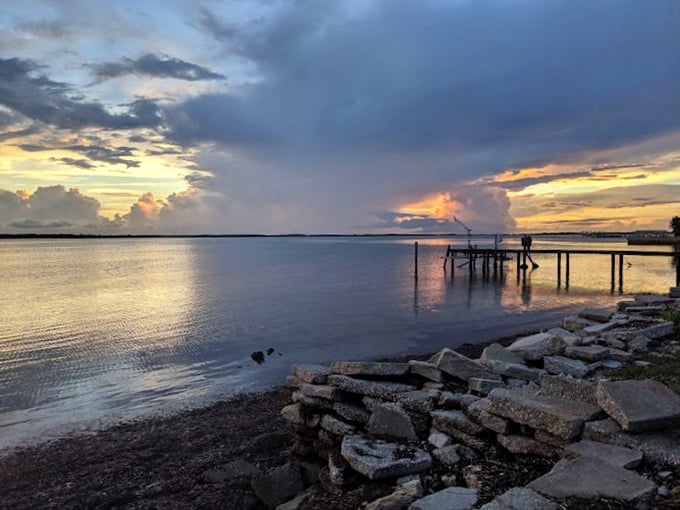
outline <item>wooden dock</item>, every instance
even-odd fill
[[[610,258],[611,274],[611,290],[615,290],[618,260],[618,288],[621,292],[623,288],[623,270],[624,258],[628,256],[659,257],[675,257],[676,278],[674,286],[680,286],[680,252],[676,251],[609,250],[568,249],[563,250],[549,249],[535,249],[528,252],[521,249],[502,249],[469,247],[463,248],[452,248],[448,245],[444,259],[444,271],[450,261],[452,277],[455,270],[457,260],[462,262],[458,267],[460,268],[466,266],[471,273],[477,271],[478,262],[481,262],[481,271],[484,276],[503,274],[504,270],[504,262],[515,260],[518,280],[522,274],[525,278],[528,267],[527,260],[533,265],[532,255],[556,255],[557,283],[558,288],[562,286],[563,264],[564,266],[564,287],[569,288],[570,270],[570,255],[590,255],[605,256]]]

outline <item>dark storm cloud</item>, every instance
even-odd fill
[[[510,181],[492,181],[493,186],[498,186],[510,191],[519,191],[527,187],[538,184],[551,182],[559,180],[572,179],[592,176],[591,171],[578,171],[576,172],[566,172],[558,174],[523,178]]]
[[[109,147],[104,145],[90,144],[92,145],[75,144],[55,145],[22,144],[18,146],[23,150],[29,152],[37,152],[55,150],[66,150],[82,154],[91,160],[103,162],[111,164],[120,164],[129,167],[139,167],[140,163],[136,160],[127,158],[134,157],[134,148],[125,146],[113,147]],[[62,160],[67,159],[71,158],[62,158]]]
[[[86,160],[66,157],[60,158],[50,158],[50,160],[55,161],[59,161],[65,164],[70,166],[74,166],[86,169],[94,168],[94,166]]]
[[[62,228],[71,227],[74,225],[72,223],[65,221],[54,221],[44,222],[36,220],[30,219],[25,219],[20,221],[16,221],[9,224],[10,227],[18,228],[23,229],[34,229],[57,228]]]
[[[239,30],[209,11],[202,11],[202,23],[215,38],[255,65],[262,79],[237,93],[201,95],[167,109],[171,138],[186,144],[210,140],[243,147],[307,145],[320,148],[378,151],[447,151],[465,158],[455,171],[458,178],[511,166],[538,165],[548,162],[570,162],[589,150],[615,147],[680,128],[680,59],[676,58],[680,40],[680,12],[673,3],[624,1],[484,2],[454,2],[383,0],[357,14],[347,14],[343,2],[291,2],[249,30]],[[451,177],[451,169],[440,169],[438,178]]]
[[[410,230],[415,230],[427,232],[439,232],[450,231],[456,228],[456,223],[447,219],[439,219],[421,215],[412,215],[389,211],[383,211],[376,214],[380,221],[362,228],[369,228],[373,227],[384,228],[394,228]]]
[[[97,82],[126,75],[132,75],[165,78],[171,78],[188,81],[211,80],[224,80],[225,76],[211,71],[206,68],[177,58],[149,53],[136,59],[124,58],[119,62],[110,62],[99,64],[89,65],[95,77]]]
[[[61,128],[76,129],[88,127],[98,127],[106,129],[124,129],[144,127],[157,127],[160,123],[159,107],[151,100],[141,99],[127,105],[128,112],[120,114],[109,113],[102,104],[86,100],[67,84],[53,81],[43,74],[44,66],[30,60],[16,58],[0,59],[0,105],[29,119]]]

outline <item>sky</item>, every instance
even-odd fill
[[[666,230],[671,217],[680,214],[680,2],[673,0],[149,0],[102,2],[89,0],[28,0],[0,5],[0,233],[202,234],[283,233],[465,233],[456,217],[475,233]]]

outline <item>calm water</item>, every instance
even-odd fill
[[[0,447],[103,425],[114,420],[193,405],[238,392],[259,389],[281,381],[291,363],[367,358],[431,351],[442,347],[480,341],[552,324],[567,313],[586,305],[610,305],[621,297],[609,293],[609,257],[572,256],[570,290],[556,289],[554,256],[536,257],[541,267],[529,273],[526,285],[517,282],[513,263],[508,264],[504,279],[489,282],[458,268],[453,279],[442,273],[442,254],[450,240],[420,239],[420,278],[416,285],[413,278],[413,240],[389,238],[254,238],[248,239],[0,240]],[[625,291],[666,291],[675,279],[670,259],[632,257],[625,269]],[[567,239],[534,239],[534,247],[627,248],[623,243]],[[274,347],[275,351],[262,366],[250,361],[250,352]],[[509,248],[520,244],[513,238],[503,242]],[[490,239],[475,239],[479,245],[490,245]]]

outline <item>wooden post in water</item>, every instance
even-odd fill
[[[675,285],[676,287],[680,286],[680,255],[676,255],[675,257],[676,269],[676,281]]]
[[[450,243],[447,247],[446,254],[443,266],[444,271],[446,271],[447,263],[451,254],[451,246]],[[453,269],[453,258],[451,261],[452,271]]]
[[[569,287],[570,267],[570,253],[568,252],[566,253],[565,282],[565,288]]]
[[[620,253],[619,256],[619,291],[621,292],[623,289],[623,257],[624,257],[622,253]]]
[[[615,287],[615,254],[611,252],[611,289],[612,293]]]
[[[558,251],[557,256],[557,288],[561,287],[561,260],[561,252]]]
[[[418,280],[418,244],[417,240],[414,244],[414,276],[415,280]]]

